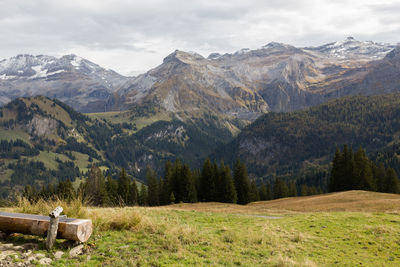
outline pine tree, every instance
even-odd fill
[[[117,204],[118,202],[118,185],[117,181],[113,179],[109,174],[106,179],[106,180],[105,184],[108,197],[108,205],[113,206]]]
[[[139,192],[136,181],[134,179],[133,181],[129,181],[128,199],[128,205],[137,205],[138,203],[139,196]]]
[[[89,201],[92,205],[101,206],[105,205],[110,202],[109,201],[106,185],[102,171],[97,166],[93,165],[92,166],[90,170],[84,188],[84,194],[85,198],[89,200]]]
[[[148,196],[147,187],[143,184],[141,184],[141,186],[139,194],[139,205],[142,206],[147,206],[148,204]]]
[[[283,198],[288,196],[289,192],[289,190],[286,182],[281,180],[280,178],[276,178],[275,180],[274,187],[273,192],[274,190],[274,199]]]
[[[128,205],[129,203],[130,195],[129,197],[130,186],[130,182],[127,176],[124,168],[122,168],[118,182],[118,194],[120,202],[119,204],[124,205]]]
[[[344,180],[342,177],[343,169],[342,171],[343,166],[341,165],[342,163],[342,155],[338,147],[336,147],[336,150],[334,160],[333,158],[331,173],[329,181],[329,190],[330,192],[334,192],[338,191],[340,187],[340,183]]]
[[[171,180],[171,192],[173,192],[175,197],[175,202],[179,202],[182,201],[182,187],[181,183],[182,167],[183,167],[181,161],[177,159],[174,163],[173,166]]]
[[[258,191],[255,179],[252,179],[250,183],[250,197],[249,195],[250,202],[252,202],[259,201],[260,199],[258,192]]]
[[[297,189],[295,181],[291,181],[289,184],[288,191],[288,196],[291,197],[296,197],[297,195]]]
[[[272,200],[273,198],[273,194],[272,190],[271,185],[272,184],[268,183],[267,188],[266,200]]]
[[[250,183],[247,172],[246,166],[243,164],[238,160],[237,160],[234,167],[234,181],[237,194],[237,203],[240,204],[246,204],[250,202]]]
[[[262,183],[259,187],[259,196],[261,201],[263,201],[267,200],[267,188],[265,183]]]
[[[386,176],[385,181],[386,183],[385,188],[385,192],[390,193],[394,193],[399,194],[400,192],[400,182],[394,169],[392,168],[388,168],[386,172]]]
[[[311,193],[309,187],[308,188],[307,184],[302,184],[301,187],[301,196],[306,196],[311,195]]]
[[[161,193],[162,197],[160,199],[160,204],[165,205],[167,205],[171,203],[170,201],[170,197],[172,190],[172,184],[173,168],[172,164],[170,161],[166,161],[164,171],[164,177],[162,183],[162,189]]]
[[[385,192],[386,182],[386,170],[382,162],[378,166],[374,165],[373,172],[374,179],[377,186],[377,191],[380,192]]]
[[[171,192],[170,199],[170,204],[174,204],[176,200],[176,199],[173,192]]]
[[[369,160],[366,155],[365,151],[360,147],[358,151],[355,153],[354,158],[354,163],[352,175],[354,178],[354,182],[353,182],[351,187],[346,189],[352,189],[369,190],[376,191],[376,186],[373,175],[370,161]]]
[[[156,174],[150,167],[147,167],[146,176],[147,181],[148,185],[148,202],[149,206],[155,206],[159,205],[159,198],[158,183],[157,179]]]
[[[210,159],[207,158],[203,164],[203,168],[201,174],[200,187],[199,196],[199,200],[205,202],[213,201],[214,199],[215,194],[216,190],[216,186],[214,178],[215,176],[212,163],[211,163]]]
[[[57,188],[57,194],[59,198],[64,200],[69,201],[75,198],[75,191],[73,187],[72,182],[68,179],[64,181],[60,181]]]
[[[351,147],[350,148],[346,145],[344,145],[343,152],[342,162],[341,164],[343,172],[342,176],[343,180],[339,182],[339,191],[350,190],[354,188],[357,182],[353,175],[354,161],[354,155],[353,151]]]
[[[221,162],[220,166],[219,177],[219,191],[218,191],[220,201],[226,203],[236,203],[237,199],[237,195],[232,177],[231,171],[229,167],[222,162]]]

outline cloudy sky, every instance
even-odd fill
[[[205,56],[212,52],[233,52],[241,48],[255,49],[272,41],[287,43],[297,46],[315,46],[352,36],[359,40],[371,40],[381,42],[400,43],[400,1],[372,0],[357,1],[343,0],[205,0],[57,0],[0,0],[0,59],[6,58],[20,54],[44,54],[56,56],[73,53],[95,62],[104,67],[113,69],[125,75],[136,75],[160,64],[163,58],[175,50],[195,51]]]

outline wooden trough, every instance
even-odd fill
[[[55,217],[16,213],[0,212],[0,231],[7,233],[20,233],[41,236],[47,236],[50,224],[50,219]],[[58,224],[58,230],[56,226],[55,230],[57,233],[57,238],[72,240],[80,242],[84,242],[88,240],[92,233],[92,221],[88,219],[79,219],[60,217],[57,214]]]

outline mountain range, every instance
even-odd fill
[[[330,99],[350,95],[369,95],[396,91],[398,83],[397,69],[393,70],[392,66],[398,64],[398,48],[394,45],[369,41],[358,41],[349,36],[346,40],[315,47],[298,48],[290,45],[273,42],[255,50],[243,49],[231,54],[212,53],[206,58],[196,53],[177,50],[166,57],[161,65],[136,77],[125,77],[74,55],[65,56],[58,59],[53,57],[20,55],[0,62],[0,103],[4,104],[17,97],[26,96],[43,95],[61,100],[81,112],[121,111],[139,107],[152,105],[160,112],[182,120],[201,117],[207,113],[225,120],[236,119],[247,122],[255,120],[259,115],[272,111],[293,111],[325,102]],[[385,83],[390,78],[390,84]],[[392,69],[388,74],[387,69]]]
[[[374,158],[392,167],[398,164],[400,130],[398,121],[400,78],[400,47],[388,44],[357,41],[350,37],[345,40],[316,47],[299,48],[281,43],[270,43],[256,50],[245,49],[225,54],[212,53],[206,58],[196,53],[177,50],[166,57],[161,65],[135,77],[126,77],[74,55],[60,57],[20,55],[0,62],[0,136],[5,153],[0,160],[1,183],[13,183],[17,176],[30,177],[29,170],[19,173],[28,162],[43,162],[28,168],[36,168],[42,175],[39,184],[67,173],[72,176],[85,171],[92,162],[113,173],[123,167],[135,177],[143,178],[147,164],[161,173],[164,161],[179,158],[197,168],[208,155],[231,164],[238,158],[246,163],[252,176],[266,179],[278,176],[294,177],[308,170],[315,170],[317,179],[326,174],[336,145],[348,144],[367,148]]]
[[[82,112],[99,111],[107,111],[106,105],[109,98],[115,90],[129,79],[111,70],[107,70],[92,62],[74,55],[68,55],[58,58],[42,55],[37,56],[27,55],[19,55],[14,57],[0,61],[0,104],[3,105],[18,97],[24,97],[42,95],[58,99],[78,110]]]

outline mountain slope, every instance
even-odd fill
[[[207,59],[198,54],[176,51],[164,59],[163,64],[144,74],[131,79],[115,93],[112,102],[115,109],[126,109],[130,107],[150,103],[159,107],[164,112],[178,114],[180,118],[195,117],[207,112],[222,118],[238,118],[242,120],[251,121],[260,115],[269,111],[293,111],[325,102],[330,99],[348,95],[363,94],[367,95],[381,93],[371,85],[366,91],[356,85],[364,82],[374,72],[387,65],[387,59],[382,60],[395,46],[387,44],[357,41],[350,37],[343,41],[317,47],[297,48],[289,45],[278,43],[270,43],[257,50],[242,49],[232,54],[211,54]],[[391,87],[390,92],[398,89]]]
[[[42,95],[58,99],[70,105],[74,108],[82,112],[107,111],[107,100],[112,93],[128,79],[111,70],[107,70],[94,63],[74,55],[68,55],[58,58],[47,56],[18,55],[18,56],[0,61],[0,105],[3,105],[16,98],[21,97]]]
[[[392,147],[399,142],[400,130],[400,93],[377,96],[363,97],[351,97],[329,101],[328,103],[300,111],[285,113],[271,113],[264,115],[247,127],[229,144],[219,149],[215,156],[216,158],[223,159],[227,162],[233,162],[237,157],[243,160],[249,165],[249,171],[259,176],[269,177],[276,175],[292,175],[307,169],[318,168],[329,163],[335,151],[335,147],[350,144],[356,149],[361,146],[371,153],[383,150]],[[400,154],[400,151],[392,151],[392,153]]]
[[[0,109],[0,171],[1,177],[0,182],[6,192],[10,187],[28,184],[43,184],[65,179],[74,179],[80,177],[82,172],[86,172],[92,163],[98,165],[109,174],[116,175],[121,168],[125,168],[128,173],[139,179],[143,179],[148,165],[159,172],[163,169],[165,160],[174,160],[179,157],[193,166],[199,167],[203,159],[216,147],[224,144],[232,138],[231,132],[225,128],[212,118],[205,118],[190,122],[183,122],[179,120],[163,121],[158,121],[139,130],[134,130],[134,125],[129,123],[112,123],[102,120],[94,119],[75,111],[70,107],[60,101],[41,96],[16,99]]]

